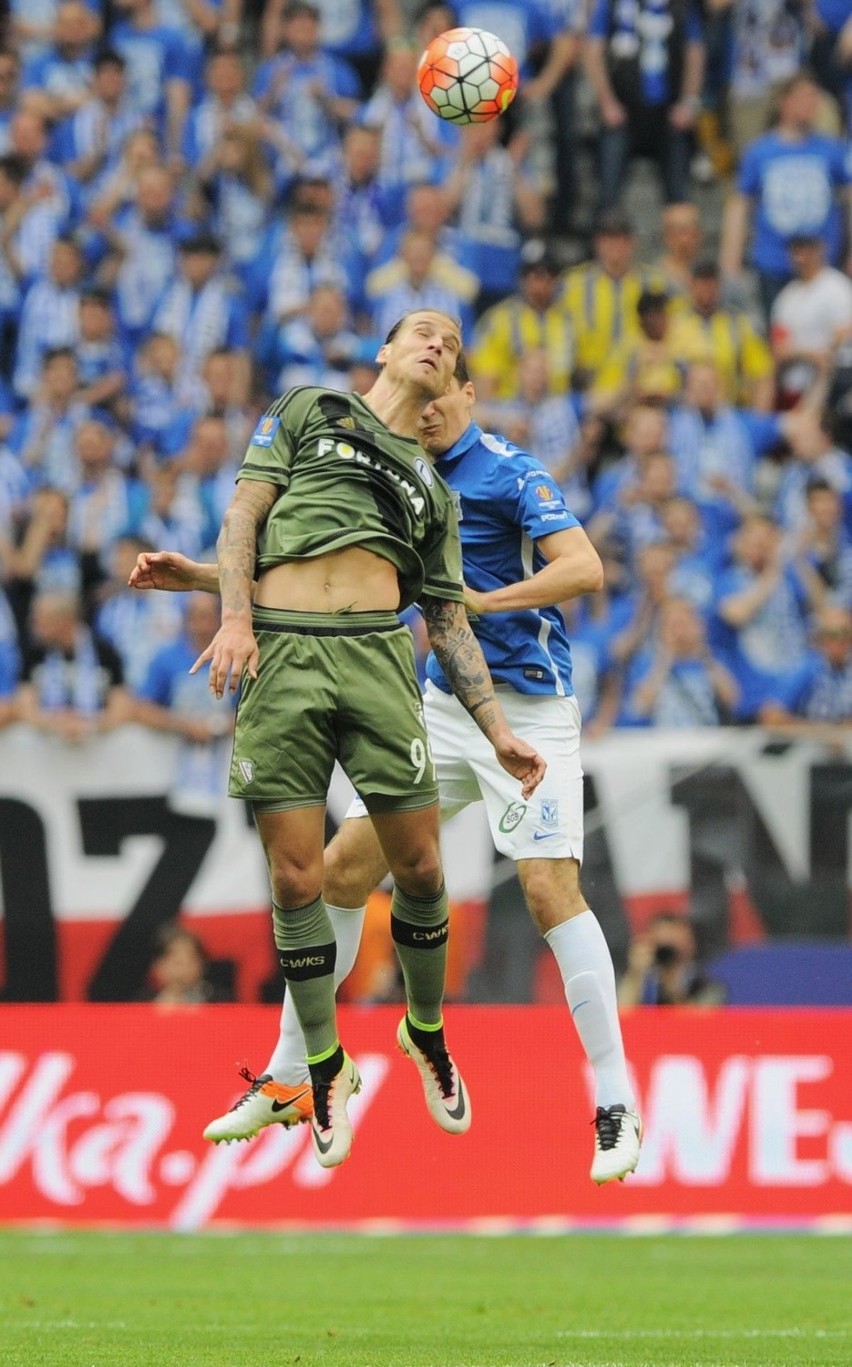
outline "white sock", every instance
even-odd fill
[[[559,965],[573,1022],[595,1075],[595,1104],[604,1108],[621,1102],[630,1109],[635,1105],[627,1071],[618,1013],[614,970],[608,947],[599,923],[592,910],[586,910],[549,931],[544,936]]]
[[[290,1086],[297,1086],[309,1080],[305,1042],[291,998],[287,993],[282,1007],[278,1040],[265,1071],[277,1081]],[[334,977],[335,989],[346,978],[353,968],[359,948],[366,907],[350,909],[327,905],[326,909],[334,931],[337,949]]]

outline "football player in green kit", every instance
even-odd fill
[[[216,546],[223,624],[195,667],[209,661],[211,690],[218,696],[241,685],[230,784],[231,795],[251,802],[270,873],[275,937],[288,989],[306,1040],[313,1098],[312,1130],[315,1155],[324,1168],[343,1162],[353,1141],[345,1103],[360,1086],[359,1072],[338,1041],[334,993],[335,938],[322,896],[326,796],[334,762],[338,760],[367,806],[395,882],[391,926],[406,986],[407,1010],[397,1032],[400,1046],[419,1068],[429,1113],[445,1131],[461,1134],[470,1124],[470,1100],[444,1042],[442,1016],[448,912],[439,848],[438,794],[409,633],[397,613],[416,600],[421,606],[432,646],[454,691],[528,798],[546,767],[537,752],[510,732],[464,609],[460,549],[453,498],[416,443],[417,422],[424,405],[448,390],[462,345],[458,323],[439,311],[408,314],[396,325],[377,355],[382,371],[365,397],[308,387],[287,392],[261,419],[250,443]]]

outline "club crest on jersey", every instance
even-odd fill
[[[422,458],[419,457],[415,459],[414,468],[427,487],[433,486],[433,476],[432,471],[428,463]]]
[[[458,522],[463,521],[463,507],[461,493],[457,490],[451,490],[454,505]]]
[[[280,425],[280,417],[265,415],[258,423],[251,440],[252,445],[268,448],[271,447],[274,437]]]
[[[253,762],[249,760],[238,760],[238,767],[245,783],[251,783],[253,779]]]
[[[549,828],[557,827],[559,822],[559,804],[558,799],[542,799],[540,805],[540,823],[542,827]]]

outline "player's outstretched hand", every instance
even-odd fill
[[[191,675],[195,673],[206,663],[210,663],[209,680],[210,689],[217,698],[221,698],[229,686],[231,693],[235,693],[245,670],[252,678],[256,678],[259,659],[259,649],[249,622],[229,621],[220,628],[209,645],[197,659],[190,670]]]
[[[495,742],[494,748],[499,762],[505,770],[521,781],[523,799],[528,799],[542,780],[546,769],[546,761],[529,744],[508,732],[505,739]]]
[[[127,582],[129,586],[141,590],[189,591],[196,588],[196,563],[181,553],[172,551],[141,552]]]

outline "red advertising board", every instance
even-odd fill
[[[195,1229],[220,1225],[382,1228],[553,1229],[619,1224],[635,1228],[779,1224],[852,1229],[852,1075],[848,1066],[852,1011],[638,1010],[624,1016],[625,1039],[647,1129],[639,1171],[626,1182],[597,1189],[587,1177],[592,1148],[591,1104],[585,1067],[564,1008],[458,1007],[448,1010],[448,1034],[469,1085],[474,1116],[471,1132],[455,1139],[438,1132],[424,1110],[417,1073],[393,1045],[398,1012],[391,1008],[344,1008],[341,1033],[364,1075],[364,1092],[350,1104],[356,1133],[352,1156],[341,1168],[324,1172],[314,1161],[306,1126],[291,1133],[273,1125],[249,1144],[210,1146],[200,1137],[204,1125],[237,1092],[234,1060],[263,1068],[278,1024],[275,1008],[234,1006],[166,1009],[147,1006],[0,1006],[0,1223],[28,1221]]]

